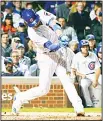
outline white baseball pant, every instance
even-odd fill
[[[26,91],[18,93],[17,97],[18,95],[20,99],[20,100],[24,102],[24,101],[28,101],[39,97],[45,95],[49,92],[50,88],[50,84],[51,84],[52,77],[54,73],[55,72],[59,78],[61,82],[62,83],[66,93],[67,93],[67,95],[74,108],[75,112],[83,112],[84,110],[82,103],[82,101],[80,97],[78,95],[74,85],[73,84],[68,76],[67,74],[66,76],[66,69],[55,62],[47,55],[43,54],[39,54],[41,55],[38,55],[38,64],[40,69],[39,82],[39,86],[37,87],[32,88]]]
[[[87,107],[88,106],[93,106],[93,104],[90,97],[89,87],[92,83],[95,77],[95,75],[93,74],[89,74],[91,75],[86,75],[87,78],[83,79],[81,79],[80,84],[82,89],[83,95],[85,99]],[[98,82],[101,86],[102,82],[102,75],[100,75],[98,81]]]

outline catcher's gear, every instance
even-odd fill
[[[22,17],[28,25],[29,27],[33,27],[37,25],[40,20],[40,17],[37,13],[36,15],[36,11],[35,13],[32,9],[25,9],[22,13]]]

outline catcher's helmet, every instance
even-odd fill
[[[4,63],[5,65],[9,63],[13,63],[12,58],[11,57],[7,57],[4,59]]]
[[[88,40],[83,39],[83,41],[82,39],[79,43],[79,46],[80,48],[86,45],[89,46]]]
[[[37,23],[40,21],[40,17],[37,13],[36,15],[36,11],[35,13],[32,9],[25,9],[22,13],[22,17],[28,25],[29,27],[33,27],[37,25]]]

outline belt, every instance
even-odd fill
[[[91,73],[85,74],[87,75],[96,73],[94,72],[93,72]]]

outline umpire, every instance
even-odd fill
[[[17,71],[13,72],[13,62],[11,58],[12,57],[6,57],[4,60],[4,62],[6,70],[4,73],[3,71],[1,75],[4,76],[24,76],[22,72],[21,71]]]

